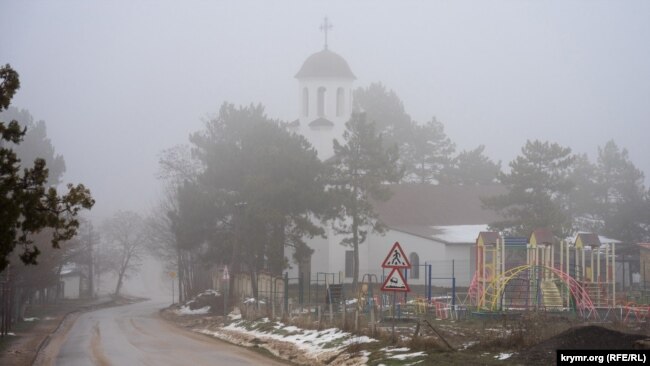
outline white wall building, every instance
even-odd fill
[[[481,207],[480,197],[489,196],[503,193],[502,186],[442,186],[411,184],[401,184],[392,186],[394,194],[391,199],[385,202],[375,202],[375,209],[380,219],[389,228],[384,235],[369,234],[367,240],[360,245],[359,272],[361,281],[363,274],[375,274],[380,281],[383,275],[388,275],[388,271],[382,270],[381,265],[394,243],[399,242],[413,267],[408,273],[408,284],[425,284],[425,265],[431,264],[433,285],[451,287],[452,270],[458,286],[469,286],[474,271],[475,243],[479,233],[487,230],[487,224],[498,219],[494,212]],[[332,273],[336,279],[341,278],[342,282],[352,283],[353,264],[352,249],[339,244],[344,237],[335,234],[327,223],[327,239],[315,238],[307,242],[314,251],[311,261],[311,280],[318,273]],[[289,273],[291,278],[299,277],[298,267],[294,264]]]

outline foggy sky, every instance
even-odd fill
[[[74,1],[44,2],[0,0],[0,64],[10,63],[20,74],[22,85],[12,104],[29,110],[36,120],[44,119],[55,148],[66,160],[65,182],[81,182],[89,186],[98,202],[93,213],[103,218],[118,209],[148,210],[157,200],[160,185],[155,176],[160,150],[187,142],[188,135],[202,127],[204,118],[215,113],[224,100],[237,104],[262,103],[271,117],[292,121],[298,117],[297,81],[293,77],[305,59],[323,48],[323,36],[317,27],[326,15],[334,25],[329,37],[330,49],[345,57],[357,78],[356,87],[380,81],[397,92],[414,120],[425,123],[435,114],[459,149],[470,149],[485,143],[487,155],[506,164],[517,155],[527,139],[550,140],[596,158],[597,147],[612,139],[629,151],[632,162],[650,176],[650,2],[646,1],[358,1],[259,1],[201,2],[119,1],[106,2]]]

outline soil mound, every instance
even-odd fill
[[[186,303],[190,310],[196,310],[209,306],[211,313],[223,314],[223,299],[220,293],[216,291],[212,290],[206,290],[195,297]]]
[[[569,350],[574,349],[578,350],[585,349],[606,349],[627,350],[632,349],[635,341],[648,338],[647,336],[636,334],[625,333],[594,325],[575,327],[539,343],[520,353],[518,359],[528,364],[539,365],[545,365],[554,364],[556,357],[556,350],[561,349]]]

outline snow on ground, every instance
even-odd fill
[[[244,333],[258,337],[262,337],[292,343],[310,355],[315,356],[321,353],[341,350],[350,344],[374,342],[375,340],[365,336],[356,336],[347,332],[344,332],[336,328],[332,328],[321,330],[317,330],[301,329],[294,326],[288,326],[282,323],[278,323],[271,328],[251,329],[251,322],[241,321],[237,321],[222,328],[226,330],[231,330]],[[268,322],[268,319],[263,319],[262,324]]]
[[[396,355],[390,356],[387,358],[400,360],[402,361],[408,358],[412,358],[416,357],[425,356],[426,354],[425,352],[421,351],[419,352],[409,353]]]
[[[464,350],[479,343],[478,341],[470,341],[462,344],[461,350]]]
[[[406,352],[410,351],[410,349],[406,347],[396,348],[398,347],[386,347],[379,350],[387,353],[402,352]]]
[[[265,348],[276,356],[300,363],[319,365],[327,362],[331,364],[342,365],[362,365],[367,363],[370,353],[365,351],[350,353],[346,352],[347,347],[354,344],[368,343],[378,341],[366,336],[357,336],[336,328],[332,328],[321,330],[304,329],[278,322],[273,322],[265,318],[257,321],[238,320],[217,329],[212,328],[194,329],[194,331],[205,334],[243,346],[256,346]]]
[[[199,297],[205,295],[222,296],[219,294],[221,293],[215,290],[209,289],[208,289],[196,296]]]
[[[174,310],[176,314],[181,315],[200,315],[207,314],[210,310],[210,306],[208,306],[201,308],[193,310],[190,309],[189,306],[185,305],[180,308],[181,309],[175,310]]]
[[[41,320],[37,317],[29,317],[27,318],[23,318],[23,321],[27,322],[31,322]]]
[[[495,356],[498,360],[505,360],[509,358],[514,354],[512,353],[501,353]]]

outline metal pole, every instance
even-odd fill
[[[405,283],[408,284],[408,270],[406,267],[404,270],[404,275]],[[407,300],[407,292],[404,292],[404,301],[406,304]]]
[[[428,267],[428,290],[428,300],[430,304],[432,297],[432,264],[429,264]]]
[[[288,291],[289,287],[288,282],[288,272],[285,272],[284,281],[284,303],[285,315],[288,315],[288,302],[289,296]]]
[[[228,303],[229,289],[230,281],[231,280],[227,279],[225,280],[224,281],[225,286],[225,290],[223,294],[224,296],[224,316],[227,316],[228,312]]]
[[[397,292],[393,291],[393,311],[392,331],[392,337],[393,343],[396,339],[395,335],[395,331],[396,305],[396,293]]]
[[[612,260],[613,264],[612,279],[612,306],[616,306],[616,273],[615,260],[616,254],[615,247],[615,243],[612,243]]]
[[[456,286],[455,269],[455,260],[452,259],[452,306],[455,311],[456,290]]]

